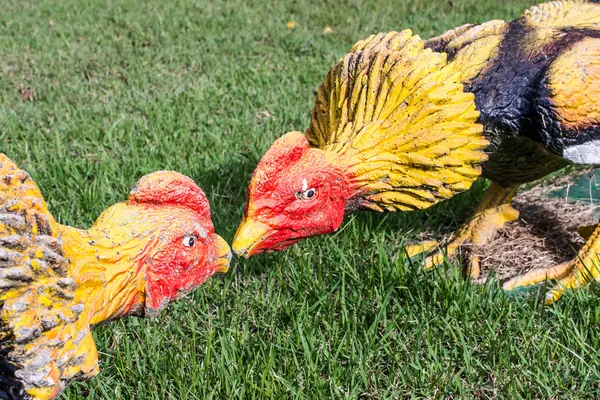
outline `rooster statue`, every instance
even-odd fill
[[[38,188],[29,176],[0,152],[0,399],[54,399],[70,381],[88,378],[98,373],[98,355],[89,326],[129,315],[155,317],[167,304],[205,282],[214,272],[227,272],[231,255],[227,243],[214,232],[207,199],[201,189],[190,179],[178,173],[161,171],[143,177],[131,192],[128,201],[116,204],[105,211],[89,230],[81,230],[58,224],[50,214]]]
[[[483,245],[507,222],[515,220],[519,214],[510,204],[520,184],[541,178],[570,164],[600,164],[600,3],[575,0],[553,2],[534,6],[513,22],[496,20],[477,25],[464,25],[426,42],[406,31],[375,35],[354,45],[351,52],[334,65],[319,88],[307,133],[291,132],[278,139],[261,159],[250,182],[244,218],[233,241],[233,250],[247,257],[263,251],[280,250],[303,238],[336,231],[346,214],[359,210],[386,212],[424,209],[468,189],[481,174],[492,182],[470,219],[443,245],[433,241],[406,248],[409,255],[428,251],[425,267],[429,269],[442,263],[445,253],[452,256],[462,244]],[[560,279],[545,297],[549,303],[557,299],[569,288],[576,289],[600,275],[595,266],[600,250],[600,232],[597,228],[573,261],[530,273],[505,284],[505,289],[549,279]],[[478,276],[479,259],[471,254],[468,266],[472,276]]]

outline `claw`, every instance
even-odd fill
[[[425,241],[421,243],[410,245],[405,247],[405,251],[408,257],[412,257],[422,253],[429,252],[433,249],[439,245],[439,242],[435,240],[428,240],[430,241]]]
[[[423,268],[428,271],[429,271],[438,266],[444,263],[445,259],[450,256],[455,252],[449,249],[447,253],[445,253],[440,249],[433,254],[427,257],[424,264]]]
[[[523,275],[514,277],[506,281],[503,285],[503,290],[512,290],[521,287],[536,284],[548,280],[561,279],[567,276],[573,270],[573,262],[566,262],[549,268],[536,268]]]
[[[546,305],[550,305],[561,298],[564,293],[564,291],[557,289],[551,289],[546,293],[545,298],[545,303]]]
[[[597,227],[577,256],[574,260],[548,268],[541,268],[533,270],[522,276],[518,276],[511,279],[504,283],[503,289],[507,290],[511,290],[521,286],[532,285],[547,280],[558,280],[556,284],[546,294],[545,300],[546,304],[551,304],[558,299],[569,290],[575,290],[584,286],[588,283],[594,280],[600,280],[600,263],[598,258],[600,254],[600,228]]]
[[[588,283],[594,280],[598,280],[600,277],[600,271],[596,262],[585,263],[579,259],[573,262],[573,267],[570,274],[559,280],[555,286],[546,294],[546,304],[550,305],[561,297],[565,293],[569,290],[576,290],[584,286]]]
[[[479,279],[480,273],[480,261],[479,256],[473,254],[473,255],[470,256],[467,271],[468,275],[470,276],[473,281],[477,281]]]
[[[427,257],[424,263],[424,270],[430,270],[443,263],[447,257],[452,257],[463,244],[470,243],[476,246],[483,245],[490,241],[498,230],[502,228],[505,223],[517,219],[519,214],[510,204],[519,186],[504,187],[493,183],[488,189],[484,197],[480,202],[470,220],[463,224],[445,244],[441,245],[435,241],[430,241],[407,247],[406,251],[409,257],[424,252],[429,252],[438,246],[438,249]],[[479,258],[472,255],[469,264],[468,272],[474,280],[478,279],[480,272],[480,265]]]

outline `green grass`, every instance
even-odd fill
[[[495,283],[482,287],[463,281],[451,267],[427,274],[403,258],[402,245],[424,229],[446,229],[464,219],[483,190],[480,184],[474,190],[425,212],[393,215],[357,214],[336,234],[306,240],[283,252],[255,257],[248,261],[234,259],[230,273],[215,278],[153,320],[130,318],[97,327],[95,335],[100,353],[101,373],[97,378],[70,386],[62,398],[80,399],[389,398],[592,398],[600,395],[600,292],[595,288],[568,295],[552,308],[543,308],[534,296],[505,295]],[[287,2],[182,0],[168,1],[3,0],[0,18],[0,149],[32,174],[48,201],[52,212],[63,223],[87,227],[103,209],[124,198],[140,176],[158,169],[174,169],[193,177],[209,195],[217,231],[230,241],[241,216],[248,179],[257,161],[273,140],[289,130],[305,130],[317,86],[328,69],[356,41],[378,31],[408,28],[426,38],[463,23],[515,18],[528,4],[526,0],[378,1]],[[21,90],[33,88],[35,101],[22,101]],[[288,19],[297,22],[293,31],[286,28]],[[334,34],[323,34],[324,27],[332,26]]]

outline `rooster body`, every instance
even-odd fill
[[[131,194],[128,202],[120,203],[106,210],[90,230],[81,230],[58,224],[50,214],[38,188],[29,176],[0,152],[0,399],[51,399],[57,396],[69,382],[94,376],[98,372],[97,353],[90,327],[100,322],[129,315],[155,316],[165,305],[201,284],[215,272],[228,270],[228,245],[214,233],[206,198],[202,192],[188,177],[172,172],[158,172],[142,178]]]
[[[464,243],[486,244],[504,224],[517,218],[519,213],[509,204],[520,184],[538,179],[569,164],[600,164],[600,3],[577,0],[546,3],[531,8],[514,22],[492,21],[478,25],[465,25],[425,42],[407,31],[375,35],[356,44],[348,54],[332,67],[319,89],[310,125],[305,134],[291,132],[277,140],[260,161],[250,183],[244,219],[233,242],[234,251],[246,256],[269,250],[280,250],[305,237],[331,232],[339,227],[345,214],[363,209],[378,211],[408,211],[427,208],[468,188],[481,175],[493,182],[470,219],[441,247],[436,241],[408,247],[408,255],[428,251],[425,268],[432,268],[445,260],[444,248],[450,256]],[[600,251],[598,230],[573,262],[533,273],[520,283],[530,283],[547,278],[563,278],[548,295],[549,302],[559,298],[566,288],[577,288],[590,279],[584,271]],[[467,267],[474,278],[479,275],[479,259],[472,254]]]
[[[600,164],[600,4],[580,1],[562,1],[542,4],[526,11],[522,17],[512,22],[492,21],[479,25],[465,25],[428,41],[425,46],[448,55],[449,64],[462,74],[465,90],[475,94],[475,102],[480,115],[479,122],[483,124],[485,137],[491,142],[486,151],[490,158],[483,166],[483,176],[503,186],[531,182],[565,166],[569,163],[582,164]]]

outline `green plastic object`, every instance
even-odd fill
[[[587,204],[600,205],[600,169],[598,170],[594,170],[576,177],[573,181],[566,183],[559,188],[549,192],[549,197],[562,198],[566,198],[570,201],[579,201]]]

